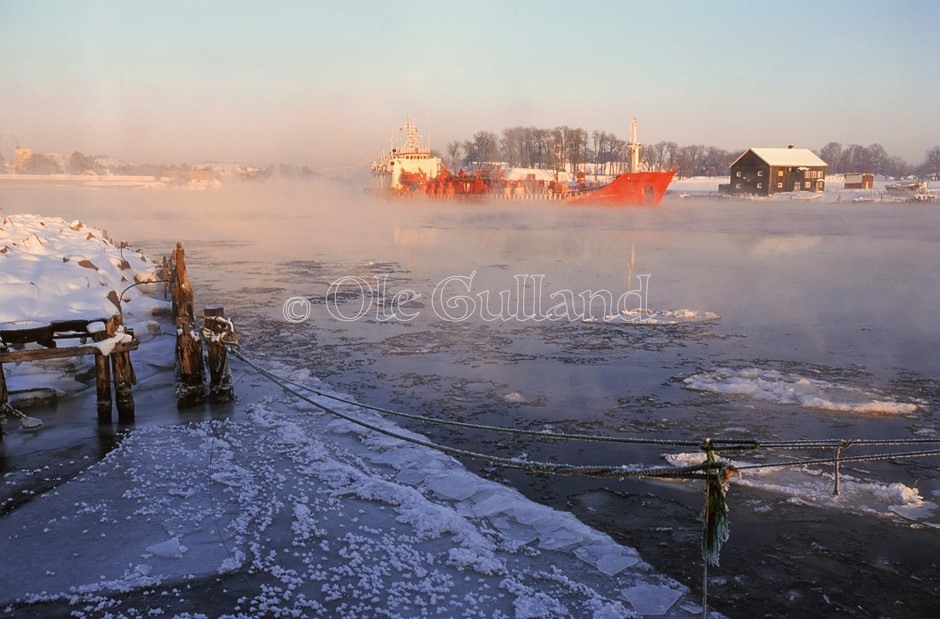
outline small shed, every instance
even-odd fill
[[[767,196],[781,192],[803,191],[820,192],[825,190],[825,172],[828,164],[810,150],[789,146],[785,148],[750,148],[732,163],[730,169],[730,183],[726,191],[732,194],[749,194]]]
[[[845,174],[844,185],[844,189],[872,189],[873,185],[874,175],[869,173],[851,173]]]

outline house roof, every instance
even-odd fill
[[[732,165],[733,166],[748,152],[752,152],[766,163],[772,166],[799,167],[797,166],[814,167],[825,166],[829,165],[809,149],[797,148],[751,148],[737,158]]]

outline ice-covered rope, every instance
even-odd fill
[[[428,423],[485,431],[531,436],[547,439],[552,439],[631,444],[705,448],[702,440],[658,439],[554,432],[522,429],[471,423],[413,414],[358,402],[329,393],[273,374],[271,375],[294,387],[331,400],[392,416]],[[818,449],[841,448],[852,446],[888,446],[918,444],[940,444],[940,438],[893,439],[800,439],[769,441],[754,439],[727,439],[715,438],[710,440],[713,446],[720,447],[722,451],[737,450],[754,450],[762,448],[789,449]],[[266,374],[270,371],[255,367],[261,372]]]
[[[853,441],[777,441],[779,447],[792,448],[796,446],[837,447],[836,457],[765,464],[754,464],[735,466],[718,461],[715,457],[715,450],[727,448],[708,438],[701,443],[690,441],[657,441],[653,444],[696,445],[706,452],[706,458],[702,463],[683,467],[642,467],[635,465],[582,466],[505,458],[468,450],[444,446],[413,436],[408,436],[353,417],[319,402],[303,394],[303,390],[350,405],[379,412],[386,410],[329,395],[280,377],[256,364],[236,349],[230,348],[230,352],[263,376],[286,391],[319,409],[359,426],[398,440],[436,450],[449,456],[470,458],[496,465],[544,474],[577,475],[601,478],[647,477],[651,478],[702,479],[706,480],[706,502],[703,518],[704,524],[702,541],[703,565],[703,617],[707,617],[708,581],[708,563],[717,565],[721,544],[727,540],[730,532],[725,501],[730,479],[738,470],[832,463],[870,461],[940,455],[940,449],[901,453],[863,456],[841,457],[841,449],[851,444],[903,444],[913,442],[940,442],[931,440],[891,441],[865,440]],[[484,426],[483,428],[537,436],[569,439],[574,436]],[[757,448],[761,444],[735,441],[728,445],[743,450]],[[422,417],[393,411],[386,412],[417,420]],[[473,427],[477,425],[457,422],[461,427]],[[610,442],[640,442],[627,439]],[[430,418],[422,418],[437,423],[443,421]]]
[[[886,453],[852,456],[836,456],[829,458],[806,459],[771,463],[760,463],[734,466],[734,470],[760,469],[765,468],[777,468],[793,466],[802,466],[814,464],[834,464],[849,462],[866,462],[925,457],[940,456],[940,449],[935,450],[926,450],[911,452]]]
[[[476,459],[495,465],[528,470],[533,472],[566,475],[580,475],[602,478],[647,477],[666,478],[707,478],[712,470],[727,468],[726,464],[711,462],[682,467],[644,467],[637,465],[582,465],[560,464],[500,457],[464,449],[445,446],[430,441],[399,433],[348,415],[304,395],[300,390],[307,390],[320,396],[322,392],[283,378],[261,367],[233,347],[230,352],[260,374],[286,391],[322,410],[359,426],[399,440],[434,449],[451,456]],[[743,465],[732,468],[739,470],[765,468],[774,468],[812,464],[870,461],[940,455],[940,449],[894,454],[881,454],[799,460],[773,463]],[[654,441],[658,444],[686,446],[696,446],[706,449],[748,448],[749,443],[735,441],[726,445],[716,439],[707,439],[703,442],[693,441],[660,441],[656,439],[631,439],[623,438],[614,442]],[[323,396],[349,405],[381,412],[385,409],[363,405],[351,400],[323,394]],[[812,442],[814,446],[845,446],[847,440],[824,442],[820,441]],[[903,440],[883,442],[872,440],[852,442],[855,444],[905,444]],[[528,434],[545,437],[547,433],[532,431],[524,431]],[[577,435],[548,434],[553,438],[566,438]],[[911,439],[911,442],[940,442],[932,439]],[[781,443],[803,444],[800,440]],[[402,413],[398,414],[409,417],[420,417]],[[503,428],[508,431],[521,432],[515,429]]]
[[[602,442],[657,445],[665,446],[700,447],[701,441],[662,439],[634,438],[598,435],[563,433],[522,429],[471,423],[413,414],[358,402],[319,390],[278,376],[282,381],[297,388],[331,400],[392,416],[438,425],[444,425],[485,431],[532,436],[550,439],[572,440]],[[728,444],[725,448],[752,449],[758,447],[756,443],[750,441],[726,440],[716,439],[717,443]]]
[[[0,405],[0,414],[5,413],[18,418],[23,429],[32,431],[41,429],[43,425],[42,421],[36,418],[28,416],[23,413],[9,404],[5,402]]]
[[[322,410],[356,425],[405,442],[434,449],[449,456],[471,458],[495,465],[527,470],[532,472],[572,476],[579,475],[602,478],[653,477],[667,477],[672,478],[700,476],[705,469],[702,464],[683,467],[644,467],[625,465],[576,465],[524,460],[515,458],[505,458],[468,450],[440,445],[430,441],[396,432],[346,414],[310,398],[291,386],[290,382],[257,365],[237,350],[229,350],[234,356],[247,364],[263,376],[289,393]],[[352,401],[351,405],[360,406]]]

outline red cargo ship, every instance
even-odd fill
[[[569,204],[630,205],[656,205],[661,202],[675,171],[639,172],[639,145],[636,141],[636,119],[631,122],[631,137],[628,147],[631,153],[630,172],[619,174],[607,183],[588,183],[583,172],[577,173],[577,182],[571,183],[559,179],[559,173],[548,170],[507,170],[499,165],[487,164],[472,170],[462,170],[455,174],[449,171],[439,158],[432,155],[429,148],[422,148],[415,124],[409,118],[403,128],[407,130],[407,138],[402,148],[393,148],[371,166],[379,187],[370,191],[384,196],[439,199],[505,199],[528,200],[562,200]]]

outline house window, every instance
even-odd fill
[[[757,187],[758,189],[762,189],[763,187],[763,183],[757,183]]]
[[[736,189],[740,189],[741,187],[741,183],[736,183],[735,186]]]
[[[782,182],[778,182],[777,185],[777,189],[782,189],[783,185],[783,183]]]
[[[763,176],[763,170],[758,170],[757,172],[757,176],[759,177]]]
[[[736,173],[736,177],[739,178],[741,177],[741,171],[737,171]]]
[[[806,189],[810,189],[811,185],[811,183],[810,181],[806,181],[804,184],[804,188]]]
[[[783,170],[778,170],[778,177],[782,177],[784,173],[783,174]]]

